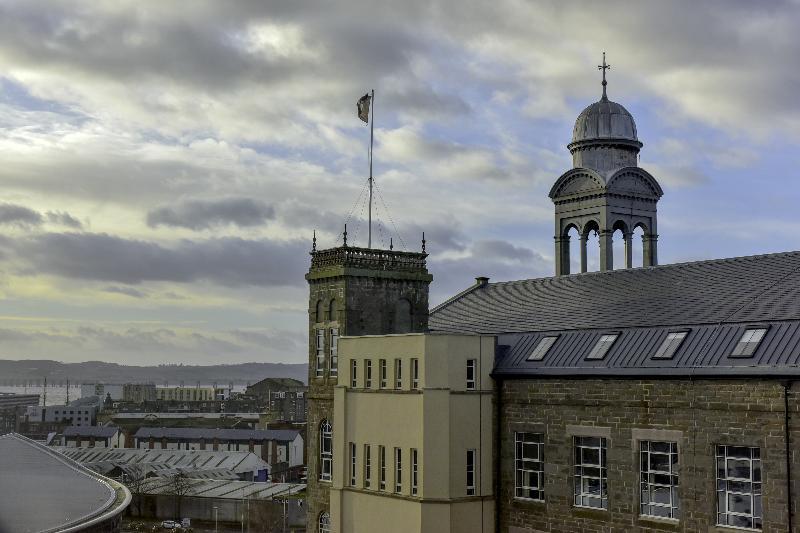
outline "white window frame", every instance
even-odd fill
[[[760,455],[760,448],[756,447],[725,445],[716,445],[717,476],[717,525],[744,529],[759,530],[763,529],[763,467]],[[731,502],[745,497],[750,500],[749,512],[730,511]],[[734,475],[731,475],[731,463],[734,463]],[[747,465],[746,471],[740,467]],[[749,492],[743,490],[749,486]],[[737,469],[735,462],[739,465]]]
[[[419,388],[419,358],[411,358],[411,375],[412,379],[411,384],[411,388],[415,390]]]
[[[372,363],[371,359],[365,359],[364,364],[364,388],[368,389],[372,387]]]
[[[394,361],[394,388],[398,390],[402,389],[402,359],[396,358]]]
[[[316,330],[316,370],[315,374],[317,378],[324,377],[325,359],[325,329],[320,328]]]
[[[398,494],[402,492],[402,449],[397,446],[394,450],[394,492]]]
[[[608,510],[607,464],[607,441],[606,437],[590,436],[573,436],[574,462],[573,486],[574,506]],[[598,486],[599,492],[591,491],[591,483]],[[591,459],[596,453],[597,461]],[[595,501],[600,505],[593,505]]]
[[[357,463],[356,445],[354,442],[350,442],[349,449],[350,447],[350,486],[356,486],[357,468]]]
[[[379,389],[386,389],[388,385],[387,366],[387,359],[379,359]]]
[[[318,524],[318,533],[331,533],[330,522],[330,515],[326,510],[319,515]]]
[[[338,376],[338,348],[339,328],[330,328],[330,355],[329,366],[330,364],[329,373],[330,376]]]
[[[357,388],[357,360],[353,359],[352,361],[351,359],[351,382],[350,386],[354,389]]]
[[[371,446],[368,444],[364,444],[364,480],[363,482],[364,488],[371,488]]]
[[[466,390],[476,390],[476,385],[477,381],[476,377],[477,371],[477,359],[467,359],[466,364]]]
[[[418,449],[412,448],[410,453],[411,459],[411,495],[416,496],[418,493]]]
[[[680,512],[678,495],[679,479],[678,471],[679,465],[678,444],[674,442],[641,440],[639,444],[640,460],[640,515],[677,520]]]
[[[332,463],[333,459],[332,446],[332,427],[329,421],[326,419],[322,421],[319,427],[320,431],[320,468],[319,477],[320,481],[330,482],[332,478]]]
[[[468,449],[466,452],[466,496],[475,496],[475,488],[476,484],[475,479],[476,465],[475,467],[476,459],[476,449]]]
[[[515,432],[515,499],[539,501],[544,501],[544,463],[543,459],[544,443],[544,434],[535,432]]]
[[[381,445],[379,447],[379,490],[384,491],[386,490],[386,451],[385,446]]]

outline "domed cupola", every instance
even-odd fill
[[[604,61],[602,66],[603,72],[603,93],[601,99],[585,108],[576,119],[572,140],[568,147],[573,157],[573,167],[589,168],[603,172],[631,166],[637,166],[637,156],[643,144],[638,140],[635,122],[631,114],[621,105],[608,99],[606,89],[605,69],[610,67]]]

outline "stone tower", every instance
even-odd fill
[[[433,277],[427,272],[424,245],[421,253],[391,251],[347,246],[346,239],[342,247],[311,252],[311,266],[306,278],[309,284],[309,384],[307,426],[307,461],[308,469],[307,510],[308,532],[319,531],[320,516],[329,512],[329,495],[331,468],[327,454],[332,458],[332,438],[325,439],[325,433],[333,430],[333,390],[340,371],[347,377],[349,369],[338,369],[337,343],[340,336],[377,335],[426,331],[428,324],[428,289]],[[377,379],[376,367],[373,376]]]
[[[579,243],[581,272],[587,271],[586,242],[591,231],[597,231],[599,238],[601,271],[614,269],[612,238],[615,230],[621,230],[625,245],[625,269],[632,266],[632,237],[635,229],[641,227],[643,231],[643,266],[657,266],[657,226],[656,205],[663,192],[656,179],[638,165],[638,154],[643,145],[638,139],[634,119],[623,106],[608,99],[606,91],[605,69],[610,68],[603,59],[603,91],[601,99],[584,109],[575,122],[572,141],[568,146],[573,158],[573,168],[557,179],[549,194],[555,205],[555,243],[556,275],[570,274],[570,230],[575,227],[580,237]]]

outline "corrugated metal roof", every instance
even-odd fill
[[[263,430],[212,428],[158,428],[142,427],[135,433],[134,438],[159,438],[197,440],[204,439],[208,441],[215,439],[226,441],[261,441],[265,440],[288,441],[294,440],[300,432],[296,430]]]
[[[496,362],[493,374],[497,376],[530,375],[571,376],[619,375],[626,376],[668,376],[683,375],[711,376],[752,375],[775,376],[800,376],[800,321],[783,321],[709,325],[683,325],[676,327],[631,328],[598,330],[572,330],[499,335],[498,342],[500,355]],[[767,327],[767,332],[752,357],[732,357],[732,351],[749,325]],[[675,331],[689,331],[671,359],[653,359],[654,355],[669,333]],[[618,333],[619,337],[602,360],[587,360],[586,358],[603,333]],[[526,360],[541,339],[553,335],[558,335],[558,339],[540,362]]]
[[[186,496],[232,499],[269,499],[298,493],[305,490],[306,484],[255,482],[220,480],[196,479],[189,479],[190,489]],[[150,494],[172,494],[172,489],[168,480],[164,478],[152,478],[145,483],[144,491]]]
[[[78,436],[83,437],[89,437],[112,438],[120,429],[116,427],[84,426],[66,426],[63,431],[63,435],[66,437],[74,437]]]

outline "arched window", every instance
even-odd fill
[[[319,523],[318,532],[321,533],[330,533],[331,529],[330,528],[330,514],[326,511],[320,514],[318,522]]]
[[[331,299],[328,310],[328,320],[332,321],[336,320],[336,301],[335,299]]]
[[[320,474],[319,479],[322,481],[331,481],[332,465],[332,426],[325,418],[320,425]]]
[[[324,306],[323,299],[322,301],[321,299],[317,301],[316,306],[315,312],[316,312],[315,318],[315,322],[322,322],[324,319],[323,313],[324,311]]]

